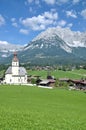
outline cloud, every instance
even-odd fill
[[[20,31],[19,32],[26,35],[30,32],[27,30],[27,29],[20,29]]]
[[[14,23],[13,21],[12,26],[17,27],[18,27],[18,25],[15,21]]]
[[[85,20],[86,18],[86,9],[85,9],[81,11],[81,17],[82,15]]]
[[[80,0],[73,0],[73,4],[76,4],[80,2]]]
[[[73,25],[74,24],[71,23],[67,24],[67,27],[71,28]]]
[[[39,0],[35,0],[35,4],[39,5],[40,4]]]
[[[54,19],[52,20],[57,19],[58,16],[57,13],[49,12],[45,12],[44,14],[45,20],[46,18],[49,19]]]
[[[29,11],[32,12],[33,12],[33,8],[31,7],[29,7]]]
[[[56,24],[58,17],[58,13],[54,11],[49,11],[51,12],[45,12],[41,15],[35,16],[31,18],[21,19],[20,20],[21,23],[26,27],[28,27],[32,29],[33,30],[44,30],[46,27],[51,26]]]
[[[77,18],[77,17],[76,13],[72,10],[70,11],[66,11],[67,18],[68,17],[70,17]]]
[[[0,41],[0,45],[7,45],[10,44],[6,41]]]
[[[35,0],[27,0],[28,3],[31,3]]]
[[[4,25],[5,24],[5,20],[3,16],[0,14],[0,26]]]
[[[69,0],[56,0],[56,4],[61,5],[65,4],[69,2]]]
[[[38,0],[27,0],[27,3],[31,4],[32,3],[39,4],[41,2]]]
[[[47,3],[45,4],[51,4],[52,5],[57,4],[61,4],[66,3],[70,0],[44,0],[43,1]]]
[[[17,27],[18,27],[18,25],[16,21],[16,18],[11,18],[12,26]]]
[[[67,22],[64,20],[62,20],[58,22],[58,26],[64,27],[65,26]]]
[[[11,18],[11,22],[15,22],[16,20],[16,18]]]
[[[43,0],[46,4],[50,4],[53,5],[57,4],[60,5],[67,3],[71,2],[70,1],[70,0]],[[71,0],[74,5],[75,4],[76,4],[80,2],[80,0]]]
[[[71,5],[76,4],[80,2],[80,0],[70,0],[72,1],[68,0],[41,0],[43,1],[47,4],[53,5],[57,5],[55,4],[60,5],[68,3],[70,4],[71,3],[73,4]]]
[[[48,4],[51,4],[52,5],[56,3],[56,0],[42,0]]]

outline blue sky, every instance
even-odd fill
[[[59,27],[65,28],[67,27],[74,31],[86,32],[86,0],[0,0],[0,43],[3,42],[15,44],[21,44],[23,45],[28,43],[41,32],[45,30],[50,27]]]

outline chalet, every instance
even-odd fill
[[[50,87],[54,87],[55,81],[56,80],[50,79],[46,79],[44,80],[40,80],[40,83],[39,81],[38,85]]]
[[[86,90],[86,80],[70,80],[70,83],[71,81],[74,85],[76,89],[81,89]]]

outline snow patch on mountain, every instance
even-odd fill
[[[72,48],[71,48],[67,46],[62,46],[61,44],[61,48],[67,52],[70,53],[72,53]]]
[[[73,41],[73,45],[71,46],[76,47],[86,47],[82,41],[82,45],[80,41]]]
[[[44,48],[42,47],[45,45],[41,44],[40,48]]]
[[[56,36],[58,36],[65,42],[66,42],[67,45],[71,47],[86,47],[86,32],[82,32],[82,33],[78,31],[76,32],[72,31],[68,28],[64,28],[59,27],[55,28],[49,28],[45,31],[41,32],[37,37],[32,40],[33,41],[39,40],[42,39],[47,40],[47,41]]]
[[[8,57],[6,54],[2,54],[1,57],[5,58]]]

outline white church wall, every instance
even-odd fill
[[[12,70],[12,75],[18,75],[19,71],[18,73],[19,67],[14,67],[13,65]]]
[[[12,83],[12,75],[10,74],[6,74],[5,77],[5,83],[10,84]]]
[[[11,74],[7,74],[5,77],[5,83],[8,84],[26,84],[27,82],[27,76],[22,76],[24,77],[18,76],[12,76]]]

